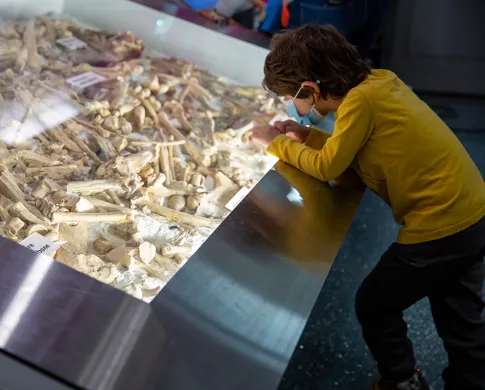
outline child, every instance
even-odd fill
[[[407,326],[403,319],[403,311],[424,297],[428,297],[437,329],[448,353],[449,365],[443,375],[447,390],[485,390],[485,323],[481,317],[485,305],[481,296],[484,277],[483,259],[485,252],[485,184],[479,171],[455,135],[426,104],[422,101],[392,72],[385,70],[370,70],[354,48],[334,28],[327,26],[307,25],[275,36],[264,66],[266,88],[285,98],[288,109],[300,123],[317,123],[330,111],[335,111],[336,122],[333,135],[329,139],[323,132],[290,121],[254,129],[253,138],[267,146],[267,151],[321,181],[333,181],[349,168],[355,167],[365,184],[391,206],[395,220],[402,226],[395,243],[385,252],[380,261],[360,287],[356,299],[356,311],[364,336],[381,374],[373,389],[390,390],[430,389],[415,363],[411,342],[407,337]]]

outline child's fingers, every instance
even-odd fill
[[[278,129],[280,132],[284,134],[285,132],[285,126],[284,122],[278,121],[277,121],[274,123],[274,127]]]

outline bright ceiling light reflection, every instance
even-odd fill
[[[42,133],[48,129],[52,128],[78,115],[80,111],[75,105],[56,96],[49,96],[44,99],[35,101],[28,110],[24,107],[16,103],[10,102],[5,103],[0,106],[0,140],[4,142],[8,145],[16,145],[26,141]]]
[[[293,187],[292,188],[288,194],[286,196],[287,199],[293,204],[300,206],[303,204],[303,199],[298,191]]]
[[[5,347],[29,306],[34,296],[36,295],[39,288],[53,263],[53,260],[50,259],[41,255],[37,255],[29,271],[18,288],[16,293],[6,310],[0,318],[0,346]]]

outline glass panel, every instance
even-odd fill
[[[121,22],[117,32],[92,29],[85,19],[82,23],[63,13],[25,17],[18,9],[36,10],[35,2],[23,1],[6,21],[4,12],[0,30],[1,69],[0,84],[0,197],[1,235],[27,246],[46,253],[58,247],[52,255],[56,260],[148,302],[157,294],[221,222],[237,202],[233,198],[242,198],[272,166],[275,160],[248,142],[248,133],[255,123],[268,123],[282,108],[280,101],[259,87],[242,85],[212,74],[193,63],[163,56],[148,48],[140,37],[127,31]],[[84,2],[68,1],[72,9],[80,9]],[[263,50],[233,39],[235,45],[249,45],[245,50]],[[233,57],[227,60],[228,64],[246,59]],[[105,2],[113,6],[129,2]],[[215,33],[200,27],[201,33]],[[144,8],[144,12],[162,13]],[[175,17],[172,26],[179,22]]]

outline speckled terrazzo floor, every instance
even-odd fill
[[[318,299],[311,316],[281,384],[279,390],[324,390],[334,389],[353,390],[368,389],[377,373],[374,363],[361,336],[360,329],[354,313],[354,297],[359,285],[395,238],[398,230],[389,208],[374,194],[367,192]],[[427,300],[423,300],[406,312],[405,317],[409,325],[409,333],[415,347],[415,354],[429,381],[435,390],[442,389],[443,384],[440,377],[441,371],[446,366],[446,355],[435,329]],[[485,177],[485,130],[481,131],[457,134]]]

